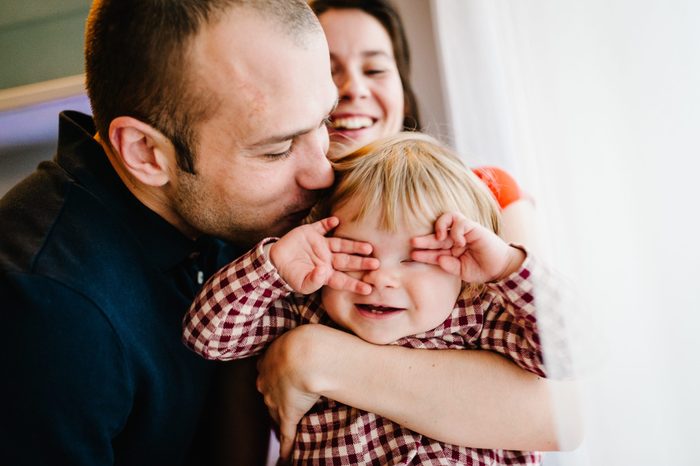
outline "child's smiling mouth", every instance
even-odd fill
[[[389,306],[370,304],[355,304],[355,306],[360,313],[366,316],[371,317],[389,317],[398,313],[406,310],[405,308],[401,308]]]

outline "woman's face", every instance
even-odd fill
[[[339,105],[331,115],[329,130],[331,142],[330,157],[336,157],[385,136],[393,135],[402,129],[404,114],[404,94],[389,35],[379,21],[358,9],[332,9],[320,15],[320,21],[327,38],[331,59],[332,75],[339,92]]]

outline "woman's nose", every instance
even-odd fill
[[[367,97],[369,94],[369,90],[364,76],[356,72],[349,72],[342,75],[337,83],[340,99],[352,100]]]

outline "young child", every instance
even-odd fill
[[[279,335],[301,324],[318,323],[344,329],[372,343],[434,349],[488,349],[502,354],[529,371],[545,376],[535,310],[535,292],[538,300],[549,287],[533,289],[533,281],[550,280],[549,273],[520,247],[508,245],[499,238],[499,209],[485,185],[452,153],[429,136],[417,133],[403,133],[371,144],[335,162],[336,181],[327,200],[317,210],[319,221],[298,227],[279,239],[265,239],[254,249],[217,273],[204,287],[184,319],[184,344],[208,359],[230,360],[258,354]],[[299,423],[292,458],[293,464],[539,464],[539,453],[469,448],[442,443],[409,430],[380,416],[322,398]]]

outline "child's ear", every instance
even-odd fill
[[[175,150],[170,140],[159,131],[146,123],[131,117],[123,116],[115,118],[110,124],[109,131],[109,141],[115,153],[127,171],[135,178],[146,185],[157,187],[164,186],[170,179],[170,175],[175,163]]]

